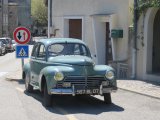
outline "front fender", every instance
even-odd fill
[[[100,75],[105,75],[107,71],[113,71],[115,75],[114,79],[111,80],[111,82],[112,86],[117,87],[116,74],[115,70],[111,67],[106,65],[97,65],[94,67],[94,71]]]
[[[30,63],[26,63],[23,67],[23,75],[25,72],[25,76],[29,71],[30,73]],[[23,77],[23,76],[22,75],[22,77]]]
[[[105,75],[107,71],[111,71],[115,72],[115,71],[112,67],[105,65],[95,65],[94,67],[94,71],[99,74]]]
[[[44,75],[47,84],[48,90],[49,93],[49,90],[55,86],[57,82],[54,80],[54,76],[56,72],[61,72],[65,74],[66,74],[73,71],[73,68],[72,67],[62,66],[49,66],[44,68],[43,68],[40,73],[39,78],[38,82],[39,80],[39,87],[41,92],[42,88],[41,90],[42,86],[42,78]]]

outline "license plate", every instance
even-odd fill
[[[76,90],[76,94],[99,94],[99,89],[88,89],[86,90]]]

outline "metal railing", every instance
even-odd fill
[[[128,64],[122,63],[117,63],[116,72],[117,70],[117,78],[120,79],[127,79],[128,77]]]

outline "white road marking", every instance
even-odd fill
[[[1,77],[8,73],[9,72],[0,72],[0,77]]]
[[[68,113],[68,112],[61,108],[57,107],[54,109],[56,109],[67,117],[68,120],[79,120],[73,115]]]
[[[24,89],[17,87],[16,86],[16,90],[18,90],[20,92],[24,93]]]

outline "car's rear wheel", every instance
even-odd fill
[[[107,104],[111,104],[112,103],[111,94],[112,93],[106,93],[102,94],[104,95],[104,102]]]
[[[44,89],[44,102],[43,102],[45,107],[51,107],[52,105],[52,96],[48,94],[47,84],[45,84]]]
[[[24,81],[25,79],[25,87],[27,92],[32,93],[33,91],[33,87],[34,86],[30,85],[30,78],[28,72],[25,76]]]

